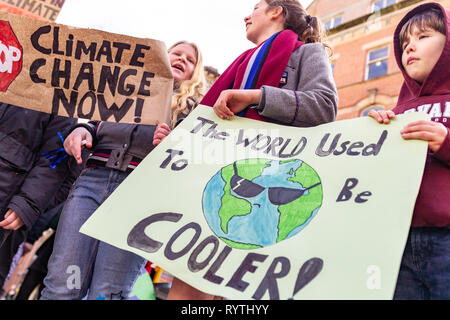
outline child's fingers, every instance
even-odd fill
[[[434,126],[435,124],[434,122],[425,120],[419,120],[407,124],[404,128],[414,127],[422,125],[423,126]]]
[[[388,113],[382,113],[383,123],[387,124],[390,123],[390,119],[388,115],[386,114]]]
[[[164,138],[168,136],[169,135],[161,132],[157,133],[155,133],[154,138],[155,139],[163,140]]]
[[[234,115],[233,111],[228,107],[225,107],[223,111],[226,117],[229,119]]]
[[[87,134],[84,141],[86,141],[85,146],[85,147],[89,149],[93,147],[92,146],[93,139],[91,134]]]
[[[12,214],[14,213],[10,208],[5,215],[4,218],[4,220],[0,221],[0,227],[4,228],[6,229],[9,224],[15,219],[15,216]]]
[[[412,139],[418,139],[427,141],[431,141],[434,139],[434,135],[432,132],[426,131],[413,131],[409,132],[403,132],[401,133],[402,137],[403,138],[407,140]]]
[[[225,100],[224,98],[222,105],[221,104],[222,110],[226,117],[231,118],[234,114],[230,107],[229,106],[229,100],[228,100],[231,96],[231,94],[230,94],[226,97],[227,99]]]
[[[233,94],[234,90],[224,90],[226,91],[222,91],[217,101],[216,105],[219,109],[221,114],[221,118],[226,119],[230,118],[233,114],[230,109],[229,110],[227,103],[228,105],[229,101]]]
[[[9,230],[16,230],[20,228],[23,224],[22,220],[18,217],[16,219],[6,226],[5,225],[4,229]]]
[[[153,144],[156,148],[157,144],[158,146],[161,141],[161,139],[154,138],[153,143]]]
[[[432,132],[436,130],[435,126],[431,123],[426,121],[419,121],[411,123],[410,123],[405,126],[401,131],[402,135],[404,133],[410,133],[414,132],[423,131]]]
[[[377,110],[371,110],[368,115],[372,117],[380,123],[384,123],[386,124],[390,123],[390,119],[392,119],[395,117],[395,113],[391,110],[381,110],[375,111]]]
[[[64,144],[64,146],[66,153],[70,155],[75,157],[76,155],[76,148],[75,146],[77,142],[81,144],[81,139],[80,135],[76,134],[69,136],[66,140]]]
[[[82,139],[81,135],[78,134],[74,136],[72,141],[71,148],[72,153],[78,164],[81,164],[82,160],[81,159],[81,153]]]
[[[387,111],[386,112],[388,118],[391,119],[395,118],[395,113],[393,111],[389,110]]]
[[[426,141],[428,142],[428,146],[431,151],[436,152],[441,147],[443,140],[439,138],[440,137],[433,132],[427,131],[413,131],[415,132],[405,133],[402,134],[402,138],[406,140],[415,139]]]
[[[225,120],[226,118],[227,120],[231,118],[234,114],[226,105],[224,105],[222,110],[225,116]]]
[[[156,130],[157,131],[166,131],[170,132],[171,129],[170,128],[166,123],[162,123],[160,124],[159,124]]]
[[[417,131],[425,131],[432,132],[439,139],[444,140],[448,132],[448,130],[442,123],[430,121],[422,120],[419,121],[413,122],[408,124],[403,128],[401,132],[407,133]]]
[[[4,217],[5,218],[7,218],[13,214],[14,214],[14,211],[10,209],[9,208]]]
[[[14,230],[14,226],[15,226],[16,219],[14,219],[7,224],[1,227],[3,227],[3,229],[10,230]]]
[[[82,143],[82,138],[80,134],[73,134],[64,144],[64,148],[66,152],[69,156],[73,156],[78,164],[82,163],[81,153]],[[87,142],[86,140],[86,144],[87,146]]]
[[[223,119],[225,115],[225,112],[224,114],[223,109],[220,103],[216,103],[213,108],[217,116]]]
[[[221,118],[222,118],[221,112],[220,111],[217,105],[214,105],[213,109],[217,116]]]
[[[219,105],[214,106],[214,110],[218,117],[220,117],[222,119],[228,119],[229,117],[225,110],[229,108],[222,106],[224,105],[219,104]]]
[[[391,122],[389,121],[395,117],[395,113],[393,111],[389,110],[384,110],[380,111],[380,112],[383,123],[387,124]]]
[[[5,214],[5,219],[1,221],[0,222],[0,227],[4,228],[10,225],[16,218],[16,216],[11,214],[10,214],[7,218]]]
[[[155,131],[154,137],[156,138],[160,138],[165,135],[165,134],[159,131],[157,131],[156,133]]]
[[[385,123],[385,119],[389,119],[388,117],[383,115],[383,113],[379,111],[371,110],[368,115],[369,116],[373,118],[380,123]]]
[[[69,134],[69,137],[66,138],[63,144],[64,149],[67,154],[72,155],[71,152],[71,146],[70,148],[71,144],[72,138]]]
[[[228,98],[229,100],[230,92],[233,90],[224,90],[220,95],[218,99],[213,107],[214,110],[217,115],[218,116],[223,119],[229,119],[235,114],[228,108],[227,104]]]
[[[423,140],[428,141],[429,148],[434,152],[439,150],[446,137],[448,133],[448,129],[444,125],[440,123],[429,121],[422,120],[420,121],[414,122],[407,125],[402,129],[401,134],[404,139],[419,139]]]
[[[155,133],[156,134],[161,134],[166,136],[169,135],[170,131],[171,131],[170,129],[161,127],[162,128],[157,129]]]
[[[160,124],[157,128],[155,132],[158,133],[162,133],[166,135],[168,135],[171,131],[170,127],[167,124],[163,123],[164,124]]]
[[[170,129],[167,130],[166,128],[162,127],[161,128],[157,128],[157,129],[154,134],[153,141],[153,145],[156,146],[170,134]]]

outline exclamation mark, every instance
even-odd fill
[[[301,268],[298,275],[293,292],[293,296],[303,288],[315,278],[321,271],[323,267],[323,260],[319,258],[312,258],[304,263]],[[292,301],[294,297],[287,299]]]
[[[134,119],[135,123],[139,123],[141,122],[141,118],[144,101],[143,99],[139,98],[137,98],[136,105],[135,113],[135,117]]]

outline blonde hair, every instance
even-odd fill
[[[204,73],[203,59],[201,52],[196,44],[185,41],[178,41],[169,48],[168,52],[180,44],[188,44],[193,48],[197,55],[197,59],[196,65],[190,80],[186,80],[182,82],[179,88],[179,92],[177,92],[173,95],[171,108],[172,114],[171,127],[173,128],[177,121],[178,115],[186,110],[190,112],[189,108],[194,108],[203,97],[206,91],[206,81]]]

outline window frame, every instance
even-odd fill
[[[324,26],[326,31],[330,30],[342,24],[342,14],[340,15],[334,16],[334,17],[330,19],[323,23]],[[337,18],[340,18],[340,22],[337,26],[335,23],[335,22]],[[326,25],[329,22],[331,22],[330,26],[327,30]]]
[[[387,2],[389,0],[375,0],[377,1],[373,1],[371,7],[371,12],[373,13],[377,11],[379,11],[387,7],[388,7]],[[375,3],[377,3],[378,2],[382,2],[382,8],[378,10],[375,10]],[[392,4],[391,5],[395,4],[396,2],[397,4],[397,0],[394,0],[394,3]]]
[[[378,62],[380,62],[386,60],[387,64],[389,59],[390,51],[390,46],[391,45],[388,44],[374,48],[368,49],[366,54],[366,58],[365,75],[364,80],[366,81],[378,78],[383,76],[388,75],[388,64],[387,66],[386,73],[380,76],[375,77],[369,79],[369,66]],[[370,53],[385,48],[387,48],[387,52],[385,57],[379,58],[373,60],[369,60],[370,58]]]

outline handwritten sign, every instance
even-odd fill
[[[219,119],[209,107],[199,106],[139,165],[81,228],[81,232],[144,257],[200,290],[233,299],[392,299],[397,276],[425,163],[427,143],[423,141],[404,141],[399,132],[406,123],[427,117],[422,113],[414,113],[398,116],[388,125],[382,125],[370,118],[340,121],[311,128],[293,128],[236,117],[229,121]]]
[[[169,64],[167,51],[164,43],[156,40],[137,38],[89,29],[80,29],[52,23],[48,23],[0,12],[0,28],[9,32],[0,32],[0,83],[6,83],[0,90],[0,101],[44,112],[79,118],[117,122],[151,124],[170,121],[170,103],[173,85],[173,78]]]
[[[55,21],[61,9],[64,4],[65,0],[0,0],[0,10],[8,12],[13,14],[25,16],[32,18],[49,21]]]

